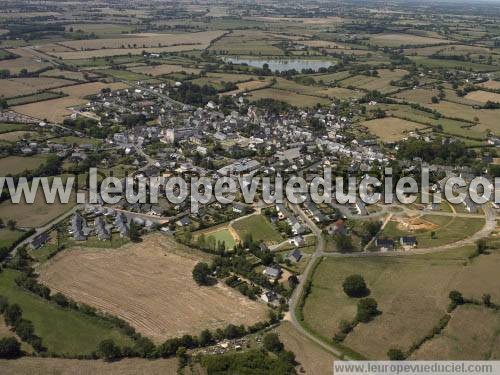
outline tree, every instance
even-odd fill
[[[186,348],[181,346],[181,347],[178,348],[176,352],[176,356],[179,362],[178,364],[179,368],[182,368],[187,365],[188,359],[187,350]]]
[[[120,348],[116,345],[112,339],[105,339],[99,343],[97,352],[100,357],[107,361],[112,361],[117,359],[121,356],[121,352]]]
[[[58,292],[59,293],[54,294],[51,298],[55,303],[62,307],[67,307],[69,303],[67,298],[62,294]]]
[[[16,221],[12,220],[8,220],[7,223],[7,227],[12,231],[16,229]]]
[[[405,360],[406,358],[406,356],[400,349],[392,348],[388,350],[387,355],[390,360]]]
[[[489,294],[483,294],[482,299],[484,305],[488,307],[492,306],[491,299],[491,295]]]
[[[203,330],[200,334],[199,338],[199,342],[200,346],[206,346],[213,342],[213,338],[212,333],[208,330]]]
[[[5,337],[0,339],[0,358],[5,359],[10,359],[19,357],[21,353],[20,347],[20,343],[18,341],[15,337]]]
[[[9,326],[14,326],[21,320],[22,316],[22,311],[21,307],[17,304],[12,304],[7,307],[4,312],[5,323]]]
[[[192,272],[192,274],[193,278],[198,285],[208,285],[210,282],[210,269],[207,263],[202,262],[198,262],[195,266]]]
[[[5,310],[6,310],[9,305],[8,303],[8,299],[5,297],[4,296],[0,296],[0,314],[3,314]]]
[[[342,253],[350,252],[354,250],[354,246],[351,237],[347,235],[341,234],[339,234],[334,237],[338,250]]]
[[[279,336],[275,333],[270,333],[266,335],[265,334],[263,341],[263,345],[266,350],[277,353],[282,351],[284,348],[284,346],[279,339]]]
[[[378,305],[376,301],[372,298],[365,298],[360,300],[359,301],[357,307],[357,312],[356,319],[360,322],[368,322],[375,316],[379,313],[378,309]]]
[[[464,300],[462,294],[458,291],[454,290],[449,293],[449,297],[450,299],[452,304],[456,306],[458,305],[462,305],[464,302]]]
[[[487,248],[487,243],[485,239],[481,239],[476,242],[476,248],[477,254],[483,254]]]
[[[362,297],[368,295],[369,291],[365,282],[362,276],[357,274],[348,276],[343,283],[343,289],[346,294],[350,297]]]
[[[154,355],[155,347],[154,343],[149,339],[145,337],[140,337],[136,342],[134,347],[136,352],[143,358],[150,358]]]
[[[288,277],[288,281],[290,288],[294,289],[299,283],[299,280],[297,276],[292,274],[292,275]]]
[[[129,237],[132,242],[136,242],[136,243],[141,241],[140,232],[140,227],[133,221],[131,221],[130,224],[129,233]]]

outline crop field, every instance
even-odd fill
[[[12,107],[12,110],[21,114],[27,115],[41,120],[45,119],[52,122],[62,123],[65,117],[69,116],[72,112],[67,108],[78,106],[87,103],[87,101],[79,98],[71,97],[62,97],[64,98],[53,99],[45,101],[21,105]]]
[[[489,101],[497,103],[500,103],[500,94],[484,91],[479,90],[477,91],[473,91],[469,93],[465,96],[466,99],[475,101],[483,103],[485,103]]]
[[[36,77],[32,78],[24,78],[4,79],[0,79],[0,96],[7,98],[32,94],[41,91],[74,84],[73,81],[58,78],[40,77]]]
[[[431,68],[443,68],[465,70],[472,70],[480,72],[487,72],[492,71],[496,68],[490,65],[483,64],[466,61],[449,60],[443,59],[433,59],[428,57],[422,56],[409,56],[410,59],[414,61],[418,65],[423,66]]]
[[[476,118],[480,121],[475,129],[482,131],[486,131],[486,129],[490,129],[494,134],[500,134],[500,124],[498,121],[500,114],[500,109],[491,110],[481,109],[475,109],[469,106],[445,101],[439,102],[441,103],[428,105],[434,109],[435,109],[444,115],[453,118],[461,118],[467,120],[472,121]]]
[[[160,65],[146,66],[135,67],[128,69],[133,72],[147,75],[154,76],[154,77],[168,74],[176,72],[185,72],[189,74],[199,74],[200,69],[192,68],[187,68],[179,65],[165,64]]]
[[[64,59],[75,59],[108,56],[134,54],[142,54],[142,51],[153,52],[170,52],[201,49],[205,49],[212,40],[222,35],[222,31],[205,31],[207,32],[168,34],[156,34],[152,33],[134,34],[127,34],[127,37],[120,38],[83,40],[62,42],[60,44],[75,50],[71,52],[50,52],[51,55]]]
[[[40,76],[47,77],[63,77],[66,79],[82,81],[86,81],[85,74],[82,72],[78,72],[66,70],[57,69],[53,69],[47,71],[40,74]],[[90,77],[92,77],[92,74],[89,74]]]
[[[16,142],[22,139],[29,138],[32,136],[37,134],[38,133],[27,131],[12,131],[14,132],[1,133],[0,136],[0,141],[12,142]]]
[[[341,319],[351,320],[355,317],[357,299],[348,297],[342,290],[342,283],[346,277],[352,274],[359,274],[363,276],[371,292],[370,296],[376,299],[382,313],[369,323],[361,323],[347,337],[343,344],[372,359],[385,359],[388,348],[398,347],[405,351],[418,339],[426,335],[434,327],[445,312],[449,302],[448,295],[451,290],[458,290],[468,297],[480,299],[483,293],[491,293],[493,302],[500,300],[500,291],[497,286],[498,281],[494,270],[500,266],[500,252],[495,252],[489,255],[477,258],[471,263],[467,265],[467,257],[473,249],[463,248],[438,254],[397,257],[357,258],[324,258],[313,276],[311,292],[307,298],[304,309],[305,323],[317,334],[330,341],[334,333],[338,331],[338,325]],[[468,323],[472,332],[483,322],[471,319]]]
[[[347,89],[340,87],[326,88],[321,86],[307,85],[302,84],[289,80],[278,78],[276,84],[273,85],[272,88],[289,91],[297,94],[315,96],[334,99],[336,98],[341,99],[358,98],[362,97],[364,93],[360,91]]]
[[[466,305],[458,307],[453,313],[450,322],[440,335],[434,339],[426,343],[412,355],[410,359],[421,360],[472,360],[476,359],[491,360],[500,358],[500,333],[499,329],[500,325],[500,313],[482,306]],[[471,324],[471,322],[481,322],[481,324]]]
[[[243,82],[237,84],[238,89],[222,93],[221,95],[237,95],[246,92],[248,92],[264,88],[270,85],[270,82],[267,80],[253,80],[251,81]]]
[[[252,236],[253,240],[258,241],[263,241],[270,244],[280,243],[283,240],[280,234],[274,229],[272,225],[264,216],[260,215],[250,215],[250,216],[237,220],[232,224],[232,226],[238,234],[240,238],[244,239],[248,235]]]
[[[398,47],[404,45],[431,45],[436,44],[449,43],[446,39],[442,39],[426,37],[408,34],[377,34],[377,35],[370,37],[370,43],[377,45],[381,47]]]
[[[435,89],[428,89],[418,88],[416,89],[411,89],[400,92],[394,95],[394,97],[406,100],[406,101],[411,102],[418,103],[423,105],[432,103],[432,97],[437,96],[439,91]]]
[[[72,355],[87,354],[95,351],[100,341],[106,338],[110,338],[120,345],[132,345],[131,339],[121,333],[107,323],[75,311],[60,308],[35,295],[20,288],[15,283],[15,279],[20,273],[14,270],[5,269],[0,274],[0,294],[8,298],[9,303],[18,303],[23,311],[23,316],[34,324],[35,333],[42,338],[43,345],[50,351],[57,353],[67,353]]]
[[[472,125],[468,122],[446,118],[435,119],[430,113],[412,108],[406,105],[392,105],[380,105],[379,107],[385,110],[387,114],[396,117],[423,124],[428,126],[430,125],[434,126],[441,125],[444,132],[458,136],[465,137],[472,137],[482,139],[486,136],[486,128],[482,126]],[[461,106],[466,108],[466,109],[471,107]],[[459,117],[456,113],[454,117]],[[449,103],[444,101],[440,103]]]
[[[178,362],[176,358],[153,360],[134,358],[126,358],[119,361],[111,362],[107,362],[100,360],[87,360],[52,358],[30,357],[24,357],[14,361],[10,360],[0,360],[0,365],[3,375],[16,375],[24,373],[37,374],[57,374],[61,375],[84,374],[100,374],[104,373],[108,375],[135,375],[139,373],[153,375],[173,375],[177,374]]]
[[[496,90],[499,90],[500,88],[500,81],[489,80],[485,82],[484,82],[478,85],[485,88]]]
[[[226,35],[218,40],[210,47],[210,51],[221,52],[230,55],[248,55],[271,56],[283,55],[283,50],[275,45],[285,38],[279,37],[274,34],[267,33],[262,31],[250,30],[246,30],[244,31],[235,31],[232,33]]]
[[[12,219],[17,223],[18,227],[27,228],[36,228],[48,223],[71,209],[76,204],[76,200],[73,194],[68,204],[62,204],[57,201],[52,204],[48,204],[46,203],[41,190],[39,190],[33,204],[27,204],[23,199],[17,204],[7,201],[0,203],[0,217],[5,221]]]
[[[411,235],[416,237],[418,242],[418,247],[425,248],[447,244],[456,242],[467,237],[480,230],[484,225],[484,220],[479,218],[473,218],[453,217],[434,215],[425,215],[421,217],[403,218],[397,218],[398,220],[390,221],[383,231],[383,235],[396,239],[400,236],[404,236]],[[432,239],[431,232],[435,233]]]
[[[282,90],[271,88],[264,89],[258,90],[250,92],[249,98],[254,101],[265,98],[269,98],[285,102],[293,106],[296,106],[302,108],[308,107],[312,107],[318,103],[325,104],[329,103],[330,101],[324,98],[309,95],[305,95],[289,92],[291,91]]]
[[[42,165],[45,160],[45,156],[29,156],[25,157],[21,156],[8,156],[0,159],[0,169],[4,175],[13,174],[11,175],[16,175],[27,170],[30,171],[35,169]]]
[[[265,319],[266,308],[261,304],[249,300],[237,292],[220,283],[210,287],[200,287],[193,281],[191,273],[194,266],[200,260],[206,260],[206,254],[188,248],[163,235],[153,235],[146,237],[142,243],[126,245],[118,249],[103,249],[74,248],[60,253],[40,269],[41,280],[54,290],[125,319],[140,332],[158,342],[167,338],[181,336],[185,334],[197,334],[205,328],[213,329],[225,327],[229,323],[238,324],[251,324]]]
[[[359,75],[349,78],[342,80],[339,84],[343,87],[347,87],[352,86],[363,89],[368,90],[375,90],[379,91],[383,93],[388,93],[397,90],[398,88],[390,84],[391,81],[401,79],[408,72],[404,70],[397,69],[393,71],[387,70],[379,70],[379,75],[375,77],[371,76]]]
[[[47,100],[59,98],[64,96],[58,93],[45,91],[46,92],[42,92],[30,95],[14,98],[8,99],[7,102],[9,106],[14,106],[32,103]]]
[[[147,80],[152,78],[146,75],[126,70],[101,69],[94,71],[97,73],[105,74],[113,77],[119,80],[130,81],[134,81]]]
[[[30,57],[18,57],[20,58],[12,59],[0,60],[0,70],[9,70],[13,74],[18,74],[22,69],[26,69],[30,72],[35,72],[45,68],[49,66],[49,64],[38,60],[34,58]]]
[[[90,83],[86,83],[75,85],[61,89],[61,91],[71,97],[78,98],[83,98],[100,93],[101,89],[108,88],[113,91],[123,89],[129,87],[125,84],[120,82],[107,84],[100,82],[92,82]]]
[[[393,117],[386,117],[384,118],[371,120],[360,123],[360,125],[365,127],[373,134],[385,142],[391,142],[398,141],[406,137],[409,132],[425,128],[425,125]]]

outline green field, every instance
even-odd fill
[[[25,233],[25,232],[17,230],[12,230],[5,228],[1,228],[0,231],[0,248],[5,247],[9,247],[17,240],[22,237]]]
[[[16,175],[23,172],[27,170],[29,171],[34,170],[43,164],[46,158],[47,157],[40,155],[35,156],[24,157],[20,156],[8,156],[0,159],[0,170],[4,176],[9,174]]]
[[[445,312],[449,302],[448,295],[452,289],[459,290],[464,296],[480,299],[484,293],[490,293],[493,301],[500,301],[500,293],[497,270],[500,265],[500,252],[496,251],[468,262],[467,257],[473,251],[471,247],[434,254],[397,257],[345,258],[323,258],[312,278],[312,288],[306,300],[303,312],[306,327],[319,336],[330,342],[338,329],[339,322],[343,319],[352,320],[356,313],[357,299],[348,297],[342,290],[342,284],[347,275],[358,274],[363,276],[371,292],[370,297],[375,298],[382,313],[369,323],[361,323],[348,335],[343,344],[371,359],[386,359],[386,353],[389,348],[396,347],[406,350],[418,339],[425,336],[434,327]],[[483,322],[475,320],[467,323],[472,329],[480,327]],[[439,351],[447,348],[436,348]],[[434,356],[439,357],[438,351]],[[497,332],[500,327],[496,326]]]
[[[38,93],[36,94],[9,99],[7,102],[9,106],[21,105],[31,103],[58,98],[63,96],[65,96],[58,93],[50,92],[41,92],[43,93]]]
[[[247,217],[236,221],[231,225],[235,229],[239,236],[243,239],[250,234],[255,241],[263,241],[267,243],[280,243],[283,239],[279,233],[274,229],[272,225],[264,216],[260,215],[251,215]]]
[[[227,228],[223,228],[216,230],[217,231],[207,233],[207,238],[209,237],[213,237],[217,244],[219,241],[225,243],[225,248],[228,249],[233,249],[236,244],[236,241]]]
[[[27,124],[15,123],[0,123],[0,134],[2,133],[6,133],[14,131],[30,130],[31,126]]]
[[[19,274],[17,271],[6,269],[0,273],[0,295],[7,297],[10,303],[16,303],[20,305],[23,311],[23,318],[31,320],[35,328],[35,333],[42,338],[42,343],[50,351],[57,353],[66,353],[72,355],[89,354],[95,350],[101,340],[111,338],[121,346],[132,345],[132,340],[118,331],[108,323],[98,318],[93,318],[78,312],[60,308],[35,295],[25,291],[17,286],[14,281]]]

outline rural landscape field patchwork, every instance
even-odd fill
[[[500,205],[493,199],[477,202],[472,197],[500,192],[495,183],[500,171],[500,3],[493,1],[438,2],[404,1],[279,2],[175,1],[146,2],[5,0],[0,13],[0,374],[333,374],[333,364],[348,360],[444,360],[499,361],[500,349]],[[390,189],[391,201],[340,200],[349,177],[383,181],[366,189],[371,197]],[[237,191],[225,191],[223,198],[193,199],[212,190],[195,184],[203,179],[216,186],[231,178]],[[415,178],[417,190],[385,184],[391,178]],[[184,181],[191,196],[182,198],[183,184],[153,183],[158,178]],[[300,190],[280,201],[279,182]],[[440,199],[449,186],[458,201]],[[332,185],[321,183],[325,170],[331,171]],[[91,200],[94,185],[101,184],[99,199]],[[307,192],[315,188],[324,199],[316,199]],[[59,181],[71,187],[51,190]],[[299,177],[305,186],[293,184]]]

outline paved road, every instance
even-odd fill
[[[308,225],[317,239],[316,250],[312,256],[300,278],[299,283],[295,289],[289,301],[289,311],[286,317],[300,333],[319,345],[328,352],[337,358],[342,357],[342,353],[318,338],[305,329],[299,321],[296,315],[296,308],[304,289],[305,282],[306,282],[312,269],[318,258],[324,252],[325,246],[325,241],[322,235],[322,231],[315,224],[301,209],[298,205],[289,205],[295,214],[301,217]]]
[[[489,236],[496,227],[496,215],[494,210],[488,206],[483,207],[485,215],[463,214],[435,212],[423,212],[415,210],[405,209],[402,213],[434,214],[439,215],[459,217],[478,217],[485,218],[485,224],[483,228],[471,236],[453,243],[430,248],[414,249],[410,251],[393,251],[384,253],[363,251],[364,252],[346,254],[334,253],[325,253],[325,241],[321,230],[303,211],[298,205],[290,205],[293,212],[303,220],[310,228],[317,239],[316,249],[300,278],[299,284],[295,289],[289,301],[289,311],[285,319],[289,320],[300,333],[319,345],[328,352],[339,358],[348,358],[345,354],[313,335],[302,326],[296,315],[296,308],[304,289],[305,284],[318,258],[325,256],[328,257],[366,257],[389,256],[405,256],[417,254],[426,254],[444,251],[463,246],[473,244],[480,239]],[[390,212],[391,215],[402,214],[399,212]]]

